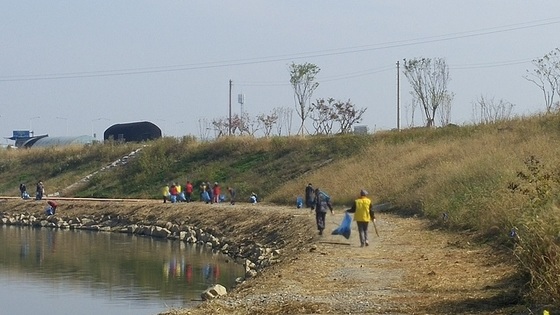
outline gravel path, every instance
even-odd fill
[[[515,294],[514,267],[507,260],[507,254],[497,255],[495,249],[488,246],[472,245],[467,235],[454,235],[430,229],[426,221],[415,218],[405,218],[389,214],[379,214],[377,225],[380,236],[376,236],[370,224],[370,246],[361,249],[356,227],[354,222],[350,239],[335,235],[313,236],[301,235],[302,244],[299,252],[289,255],[288,260],[267,269],[257,277],[246,282],[226,297],[201,305],[198,310],[178,311],[170,314],[493,314],[526,314],[526,308],[515,306],[518,302]],[[333,216],[327,215],[328,231],[332,231],[343,218],[339,213]],[[297,213],[300,223],[313,226],[314,215]]]

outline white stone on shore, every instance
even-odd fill
[[[227,291],[225,287],[219,284],[216,284],[201,293],[201,298],[204,300],[210,300],[214,299],[219,296],[227,295]]]

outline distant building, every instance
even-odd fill
[[[21,145],[26,148],[47,147],[55,147],[77,145],[86,145],[94,143],[96,140],[92,136],[86,135],[71,137],[73,136],[53,137],[48,137],[48,135],[43,136],[33,137],[28,140]]]
[[[130,123],[116,124],[108,128],[104,133],[104,140],[109,140],[129,142],[138,142],[150,140],[157,139],[162,137],[162,132],[160,128],[156,125],[150,122],[146,121],[140,122],[134,122]]]
[[[13,130],[13,134],[12,137],[7,138],[7,139],[16,141],[15,142],[15,147],[22,147],[24,143],[33,137],[31,131],[27,130]]]
[[[354,126],[354,134],[367,134],[368,132],[368,127],[364,125],[360,125],[362,126]]]

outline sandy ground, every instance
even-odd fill
[[[370,224],[370,246],[361,248],[354,221],[350,239],[328,233],[320,237],[315,229],[314,214],[308,210],[262,204],[255,205],[239,204],[232,206],[228,204],[208,205],[202,203],[164,204],[158,201],[129,201],[59,200],[60,205],[57,216],[78,216],[84,214],[116,215],[133,220],[169,221],[212,228],[215,235],[240,242],[252,241],[282,250],[282,262],[265,269],[255,277],[241,284],[225,296],[213,301],[203,303],[195,309],[169,310],[166,314],[526,314],[530,312],[518,302],[519,281],[515,277],[514,260],[508,252],[473,242],[473,234],[452,234],[430,228],[426,220],[385,213],[377,213],[378,238]],[[16,200],[0,200],[0,212],[18,213],[25,212],[40,215],[46,202]],[[327,215],[327,231],[333,231],[343,219],[342,209],[335,209],[335,215]]]

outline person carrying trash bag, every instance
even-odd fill
[[[311,209],[314,209],[315,204],[314,201],[314,189],[311,183],[310,183],[306,186],[305,191],[305,206]]]
[[[328,208],[333,215],[334,213],[333,208],[329,196],[318,188],[316,188],[314,194],[314,200],[316,220],[317,228],[319,231],[318,235],[322,235],[325,227],[325,221],[327,210]]]
[[[357,223],[358,230],[361,247],[369,246],[368,231],[368,225],[371,220],[375,225],[375,216],[373,210],[373,205],[371,200],[367,197],[368,193],[366,190],[362,189],[360,192],[360,197],[356,199],[351,209],[346,210],[347,213],[354,213],[354,219]]]

